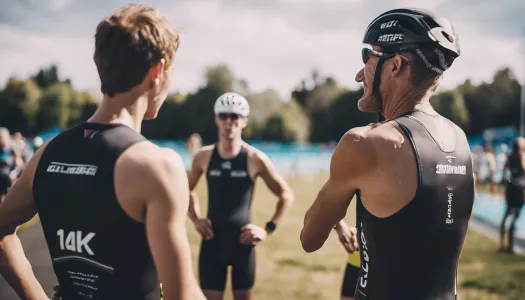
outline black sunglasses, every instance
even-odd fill
[[[364,64],[366,64],[367,63],[369,59],[369,55],[372,55],[378,57],[382,57],[385,59],[391,58],[397,55],[400,55],[400,52],[404,51],[408,51],[414,48],[413,46],[408,46],[403,48],[402,47],[401,51],[398,51],[398,53],[388,53],[376,51],[372,49],[368,48],[363,48],[362,51],[362,59]],[[410,63],[410,59],[408,57],[401,55],[408,63]]]
[[[233,121],[237,120],[241,117],[240,116],[239,114],[231,113],[220,113],[219,112],[218,117],[221,120],[225,120],[229,118]]]
[[[369,59],[369,55],[372,55],[378,57],[384,57],[385,59],[390,58],[395,56],[397,54],[392,54],[376,51],[372,49],[368,48],[363,48],[362,51],[362,59],[364,64],[366,64],[367,63]]]

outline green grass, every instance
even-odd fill
[[[331,235],[325,246],[320,250],[309,255],[303,251],[299,238],[305,212],[317,194],[320,187],[324,182],[325,177],[304,177],[302,178],[288,178],[288,181],[295,193],[296,199],[294,204],[277,231],[256,247],[256,282],[254,290],[255,299],[338,299],[339,292],[346,260],[345,250],[339,244],[335,235]],[[256,184],[255,193],[252,208],[252,222],[262,227],[274,213],[277,200],[269,191],[262,181],[258,180]],[[197,262],[199,247],[199,238],[192,223],[188,221],[188,229],[194,261],[194,267],[197,271]],[[206,215],[207,199],[206,183],[203,177],[199,183],[197,189],[201,202],[202,214]],[[349,222],[355,218],[355,208],[349,210],[348,217]],[[229,288],[225,299],[232,299]]]
[[[462,255],[460,259],[458,287],[463,299],[499,299],[512,300],[525,299],[525,258],[522,256],[512,255],[496,252],[497,244],[494,240],[488,238],[472,230],[469,230]]]
[[[346,253],[338,242],[336,234],[332,233],[322,249],[312,254],[307,254],[302,249],[298,238],[302,227],[304,214],[326,179],[326,174],[311,177],[292,177],[287,180],[295,192],[296,202],[276,232],[256,247],[257,266],[256,281],[254,291],[255,299],[289,300],[293,299],[310,300],[334,300],[339,298],[344,269],[346,262]],[[500,300],[525,299],[525,258],[496,252],[497,246],[496,242],[472,230],[469,230],[460,260],[458,282],[459,300]],[[275,209],[276,199],[269,191],[263,182],[258,180],[255,193],[252,212],[253,223],[261,226],[270,218]],[[188,232],[192,251],[194,269],[197,273],[197,262],[199,247],[199,238],[192,223],[188,220]],[[197,188],[201,202],[202,214],[206,215],[207,199],[206,184],[203,177]],[[355,214],[355,202],[351,203],[346,219],[349,224],[354,224]],[[231,300],[231,289],[227,288],[225,300]],[[38,221],[37,217],[23,226],[28,226]]]

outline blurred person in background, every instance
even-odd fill
[[[186,148],[191,155],[192,159],[195,154],[202,146],[202,139],[199,133],[194,133],[192,134],[191,134],[186,143]]]
[[[42,138],[39,136],[37,136],[33,138],[32,143],[34,150],[35,151],[36,151],[42,146],[44,142]]]
[[[255,282],[256,266],[255,247],[269,235],[274,232],[293,202],[294,196],[288,184],[281,175],[276,172],[273,164],[266,154],[242,140],[242,131],[246,127],[250,108],[246,98],[236,93],[225,93],[216,99],[214,107],[215,121],[218,128],[218,143],[200,148],[193,158],[189,175],[190,199],[189,215],[202,239],[198,263],[200,284],[208,300],[223,300],[229,267],[231,265],[231,281],[234,300],[252,300],[252,293]],[[263,228],[251,223],[251,206],[255,182],[260,176],[278,200],[275,213]],[[208,188],[208,212],[206,217],[201,215],[199,200],[195,188],[202,174],[205,174]]]
[[[0,203],[2,202],[9,189],[18,177],[22,170],[23,170],[24,164],[23,160],[15,144],[11,138],[10,133],[8,129],[4,127],[0,127]]]
[[[519,137],[512,142],[512,150],[506,162],[505,169],[508,169],[510,174],[505,183],[505,196],[507,207],[500,226],[500,230],[499,251],[510,253],[514,253],[514,238],[516,222],[520,215],[525,199],[525,138]],[[504,241],[506,230],[506,222],[509,215],[511,218],[508,234],[508,242],[506,248]]]
[[[509,154],[509,148],[507,144],[503,143],[499,146],[500,150],[496,155],[495,157],[496,165],[496,170],[493,179],[493,181],[496,186],[496,192],[500,193],[498,192],[504,191],[504,186],[506,175],[505,165]]]
[[[20,154],[21,157],[23,161],[24,165],[28,162],[31,157],[33,153],[31,148],[27,141],[20,132],[16,132],[13,136],[13,141],[15,146]]]
[[[482,146],[476,145],[472,147],[472,157],[473,171],[475,178],[475,183],[477,188],[478,188],[480,183],[481,183],[481,172],[482,168],[481,163],[481,155],[483,154],[483,150]]]
[[[495,189],[495,185],[493,181],[494,175],[496,171],[496,161],[493,149],[492,142],[486,141],[483,145],[483,151],[480,156],[480,182],[483,186],[484,190],[486,188],[490,193],[494,193]]]

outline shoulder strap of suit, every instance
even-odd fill
[[[118,157],[127,149],[131,146],[139,142],[147,140],[146,138],[132,129],[127,126],[123,125],[119,125],[102,131],[93,138],[103,139],[108,148],[111,153]]]
[[[448,153],[456,151],[457,143],[457,132],[455,127],[450,121],[445,119],[440,115],[431,115],[421,111],[413,111],[396,118],[394,121],[400,125],[404,132],[408,134],[411,139],[412,139],[414,135],[423,136],[429,136],[442,152]],[[436,125],[435,119],[445,120],[447,125],[451,127],[452,131],[455,135],[454,142],[449,145],[445,145],[435,137],[438,136],[439,131]]]

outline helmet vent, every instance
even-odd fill
[[[427,17],[423,17],[423,21],[429,26],[429,28],[441,27],[438,23],[431,18]]]
[[[444,31],[441,31],[442,35],[450,42],[452,43],[454,42],[453,37],[448,34]]]

